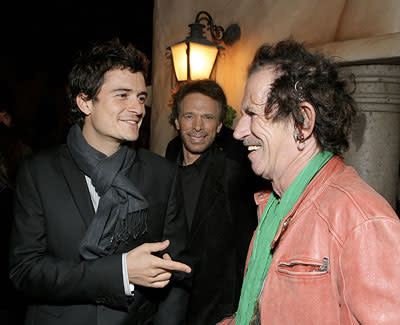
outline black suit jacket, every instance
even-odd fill
[[[27,323],[40,325],[53,324],[83,325],[96,324],[151,324],[159,302],[157,317],[159,324],[178,324],[185,310],[185,291],[178,286],[179,281],[174,281],[165,289],[152,289],[136,286],[133,298],[127,297],[124,293],[122,274],[122,253],[147,242],[155,242],[170,238],[171,244],[167,249],[173,259],[180,260],[185,249],[187,232],[182,206],[176,199],[176,167],[165,159],[144,149],[138,149],[129,176],[149,203],[148,232],[143,236],[119,247],[116,254],[91,261],[83,261],[79,253],[79,245],[94,215],[94,211],[84,175],[75,164],[66,146],[64,145],[54,149],[48,150],[26,160],[22,165],[18,174],[15,211],[15,221],[12,234],[10,261],[11,267],[10,276],[17,288],[25,293],[31,299],[27,314]]]
[[[245,168],[236,161],[228,158],[225,152],[214,146],[211,149],[211,161],[201,189],[189,236],[190,252],[194,259],[191,297],[189,303],[187,325],[211,325],[236,311],[239,301],[245,263],[249,244],[257,223],[256,208],[253,197],[252,182],[249,182],[252,171]]]

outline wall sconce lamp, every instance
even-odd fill
[[[167,47],[171,50],[175,74],[178,81],[205,79],[209,78],[220,49],[224,49],[224,47],[218,44],[223,41],[227,45],[231,45],[240,38],[240,27],[236,24],[230,25],[225,32],[223,27],[215,25],[211,16],[207,11],[200,11],[196,16],[195,22],[188,25],[190,28],[190,35],[184,40]],[[199,22],[203,19],[207,19],[211,36],[215,42],[208,40],[203,34],[204,25]]]

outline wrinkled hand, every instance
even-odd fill
[[[139,246],[127,253],[126,259],[129,279],[131,283],[138,285],[155,288],[163,288],[168,284],[172,275],[172,271],[182,271],[187,273],[191,273],[191,268],[187,265],[179,262],[173,261],[168,254],[164,254],[162,259],[152,254],[152,253],[161,251],[167,248],[170,243],[168,239],[162,242],[150,243],[146,243]]]

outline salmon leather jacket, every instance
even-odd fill
[[[315,176],[291,210],[283,219],[272,243],[273,257],[260,297],[260,324],[325,324],[400,324],[400,222],[398,216],[386,200],[362,180],[353,168],[344,164],[341,158],[334,156]],[[258,208],[259,219],[269,198],[270,192],[265,191],[254,194]],[[247,256],[246,269],[251,254],[256,231],[254,233]],[[235,324],[234,316],[222,320],[219,324]]]

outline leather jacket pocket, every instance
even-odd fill
[[[268,301],[275,304],[275,310],[287,310],[287,314],[280,318],[280,322],[270,322],[276,324],[339,324],[339,322],[324,322],[327,313],[337,313],[338,309],[336,291],[332,282],[329,258],[322,256],[309,257],[296,255],[280,259],[271,277],[271,283],[266,283],[265,291],[269,290],[268,297]],[[333,315],[329,314],[331,320]],[[279,294],[279,299],[275,298]],[[271,292],[275,293],[272,296]]]
[[[278,265],[277,270],[281,275],[294,276],[318,276],[327,274],[329,271],[329,257],[324,257],[319,260],[315,259],[305,258],[292,259],[287,261],[281,261]]]

